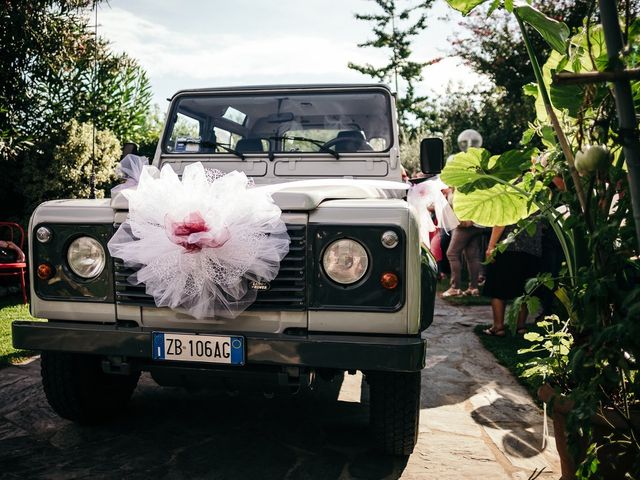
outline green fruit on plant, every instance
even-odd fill
[[[598,145],[591,146],[586,146],[575,154],[575,167],[579,174],[582,175],[588,174],[605,167],[609,164],[610,154],[606,146]]]
[[[587,174],[588,173],[584,165],[584,163],[586,155],[586,151],[584,149],[577,152],[576,153],[574,159],[574,165],[578,173],[582,176]]]

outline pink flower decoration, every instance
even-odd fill
[[[414,189],[415,187],[417,193],[420,197],[424,197],[428,196],[429,192],[428,187],[427,189],[426,184],[418,184],[413,187]]]
[[[224,225],[215,232],[210,228],[200,213],[196,211],[189,214],[181,221],[175,221],[168,216],[165,219],[165,229],[170,240],[178,245],[182,246],[188,252],[197,252],[204,248],[217,248],[222,246],[229,240],[230,236],[228,228]]]

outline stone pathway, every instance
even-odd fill
[[[528,393],[505,368],[497,364],[493,355],[483,348],[472,328],[479,323],[491,323],[491,307],[454,307],[438,300],[433,325],[427,330],[428,348],[427,368],[423,372],[422,405],[418,453],[411,456],[401,478],[414,479],[528,479],[535,469],[545,471],[538,479],[556,479],[560,477],[560,468],[552,432],[545,450],[541,449],[543,423],[542,412],[533,402]]]
[[[424,371],[419,444],[408,460],[381,456],[371,448],[368,430],[368,392],[360,374],[346,376],[340,381],[320,382],[314,392],[295,397],[279,396],[269,400],[258,394],[242,394],[234,398],[217,392],[186,392],[181,389],[159,388],[148,375],[144,375],[126,414],[108,426],[81,427],[57,417],[47,406],[40,384],[39,361],[0,370],[0,479],[114,479],[214,479],[450,479],[527,480],[535,469],[546,468],[540,479],[559,478],[559,465],[552,438],[545,451],[541,451],[542,414],[522,387],[484,350],[472,330],[476,323],[486,323],[490,315],[488,307],[452,307],[438,300],[434,323],[428,330],[428,361]]]

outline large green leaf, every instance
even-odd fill
[[[499,156],[491,156],[487,149],[469,148],[467,152],[461,152],[448,161],[441,175],[442,180],[449,185],[455,187],[460,191],[467,193],[476,189],[483,189],[492,188],[499,180],[511,181],[519,177],[530,164],[533,151],[510,150]]]
[[[586,38],[586,32],[581,32],[570,39],[572,47],[569,55],[564,55],[556,51],[552,51],[542,68],[543,79],[551,100],[554,109],[559,118],[564,118],[563,112],[565,109],[570,117],[576,118],[583,105],[585,90],[585,86],[575,85],[559,85],[552,82],[553,74],[561,71],[579,73],[585,71],[593,71],[594,67],[588,51],[588,45],[591,45],[593,55],[597,65],[599,56],[607,56],[601,29],[594,27],[590,35],[590,42]],[[535,103],[537,119],[542,123],[549,122],[545,106],[536,84],[524,85],[524,93],[535,98]],[[608,92],[605,85],[592,85],[590,89],[595,89],[595,100],[600,99]]]
[[[543,68],[543,74],[554,109],[567,110],[570,117],[577,118],[585,96],[586,87],[579,85],[560,85],[551,82],[552,74],[564,71],[578,73],[600,69],[603,57],[606,65],[606,47],[601,26],[593,26],[589,32],[589,36],[587,40],[587,31],[583,29],[577,34],[571,38],[571,48],[568,55],[561,55],[554,50]],[[601,99],[607,92],[606,86],[596,84],[589,87],[591,90],[595,89],[595,100]],[[591,47],[591,54],[588,52]]]
[[[557,85],[556,83],[552,83],[549,90],[549,94],[553,107],[559,110],[566,109],[570,117],[576,118],[583,103],[584,97],[584,87],[577,85]]]
[[[535,28],[550,46],[555,50],[564,54],[567,50],[567,42],[569,37],[570,31],[567,25],[549,17],[533,7],[526,4],[522,3],[513,8],[518,17],[522,20]]]
[[[471,220],[477,223],[488,226],[512,224],[528,216],[537,209],[530,200],[537,191],[542,188],[542,184],[538,182],[532,185],[526,185],[519,179],[529,165],[533,150],[524,151],[510,150],[499,156],[491,156],[486,149],[470,148],[467,152],[459,153],[448,161],[441,175],[442,181],[456,188],[454,199],[454,209],[460,220]],[[516,188],[513,187],[514,182],[518,182]]]
[[[447,3],[453,8],[459,11],[464,15],[467,15],[472,10],[478,6],[486,2],[488,0],[447,0]]]
[[[589,30],[587,38],[587,32],[584,28],[571,38],[571,48],[569,57],[570,63],[576,67],[572,70],[577,73],[584,71],[603,70],[607,65],[607,55],[606,46],[603,29],[600,25],[592,25]],[[589,46],[591,49],[591,54],[589,54]]]
[[[441,178],[447,185],[459,188],[482,179],[486,176],[485,170],[488,166],[491,155],[486,149],[470,148],[466,152],[462,152],[457,154],[447,161],[447,163],[441,174]]]
[[[533,203],[529,202],[529,195],[518,193],[512,186],[501,184],[496,184],[492,187],[487,189],[478,189],[468,193],[456,191],[454,195],[454,211],[460,220],[470,220],[483,226],[498,226],[514,224],[527,217],[539,209]],[[536,188],[542,188],[541,184]]]
[[[529,95],[535,98],[536,117],[541,124],[549,123],[547,111],[542,97],[539,93],[537,84],[532,83],[524,86],[523,89],[525,95]],[[548,59],[542,67],[543,79],[547,91],[550,91],[552,82],[552,75],[558,68],[562,61],[565,57],[556,51],[552,51]],[[562,116],[562,111],[554,107],[557,116],[561,118]]]
[[[492,156],[489,162],[487,173],[502,180],[509,181],[513,180],[521,176],[523,172],[531,167],[531,160],[534,153],[534,149],[524,151],[518,150],[510,150],[505,152],[499,156]]]

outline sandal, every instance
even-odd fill
[[[521,335],[523,335],[527,333],[528,332],[527,328],[523,327],[516,329],[516,334]]]
[[[504,328],[500,329],[496,329],[493,327],[489,327],[491,328],[484,329],[483,332],[485,335],[499,337],[503,337],[507,334],[506,333]]]
[[[455,288],[451,287],[446,291],[441,294],[442,298],[459,297],[463,296],[464,295],[462,290],[460,289]]]

